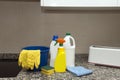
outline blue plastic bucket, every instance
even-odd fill
[[[29,47],[25,47],[22,49],[29,50],[40,50],[41,52],[40,60],[40,64],[38,69],[34,68],[33,71],[40,71],[42,66],[43,66],[47,65],[48,61],[49,47],[41,46],[27,46]]]

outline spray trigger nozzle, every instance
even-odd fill
[[[58,38],[56,41],[55,46],[58,42],[59,44],[59,46],[63,46],[63,43],[66,41],[62,38]]]

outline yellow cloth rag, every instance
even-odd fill
[[[33,67],[38,68],[39,67],[40,61],[40,50],[22,50],[20,53],[18,62],[19,66],[22,66],[22,68],[29,69],[33,70],[35,68]]]

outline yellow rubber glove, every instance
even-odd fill
[[[34,51],[35,52],[34,50],[29,50],[27,56],[27,64],[30,69],[33,70],[34,66],[35,58],[34,54],[35,55]]]
[[[26,62],[27,58],[26,59],[27,55],[27,52],[24,50],[23,49],[20,53],[18,63],[20,67],[21,65],[24,69],[26,65],[25,66]]]
[[[41,55],[40,51],[38,52],[36,52],[35,59],[35,67],[38,68],[40,63],[40,53]]]
[[[20,53],[20,54],[18,62],[19,66],[21,66],[26,69],[30,69],[33,70],[35,66],[37,68],[38,68],[40,63],[40,50],[22,50]]]

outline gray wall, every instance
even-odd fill
[[[49,46],[52,36],[55,34],[59,35],[60,37],[64,37],[66,32],[70,32],[72,34],[76,41],[76,53],[88,53],[90,44],[91,45],[96,45],[115,46],[120,46],[120,38],[119,33],[120,35],[120,11],[68,11],[70,12],[64,11],[58,11],[48,12],[50,11],[45,12],[41,11],[41,7],[40,6],[39,1],[17,1],[13,0],[15,1],[0,1],[0,53],[18,53],[21,49],[23,47],[31,45],[40,45]]]

